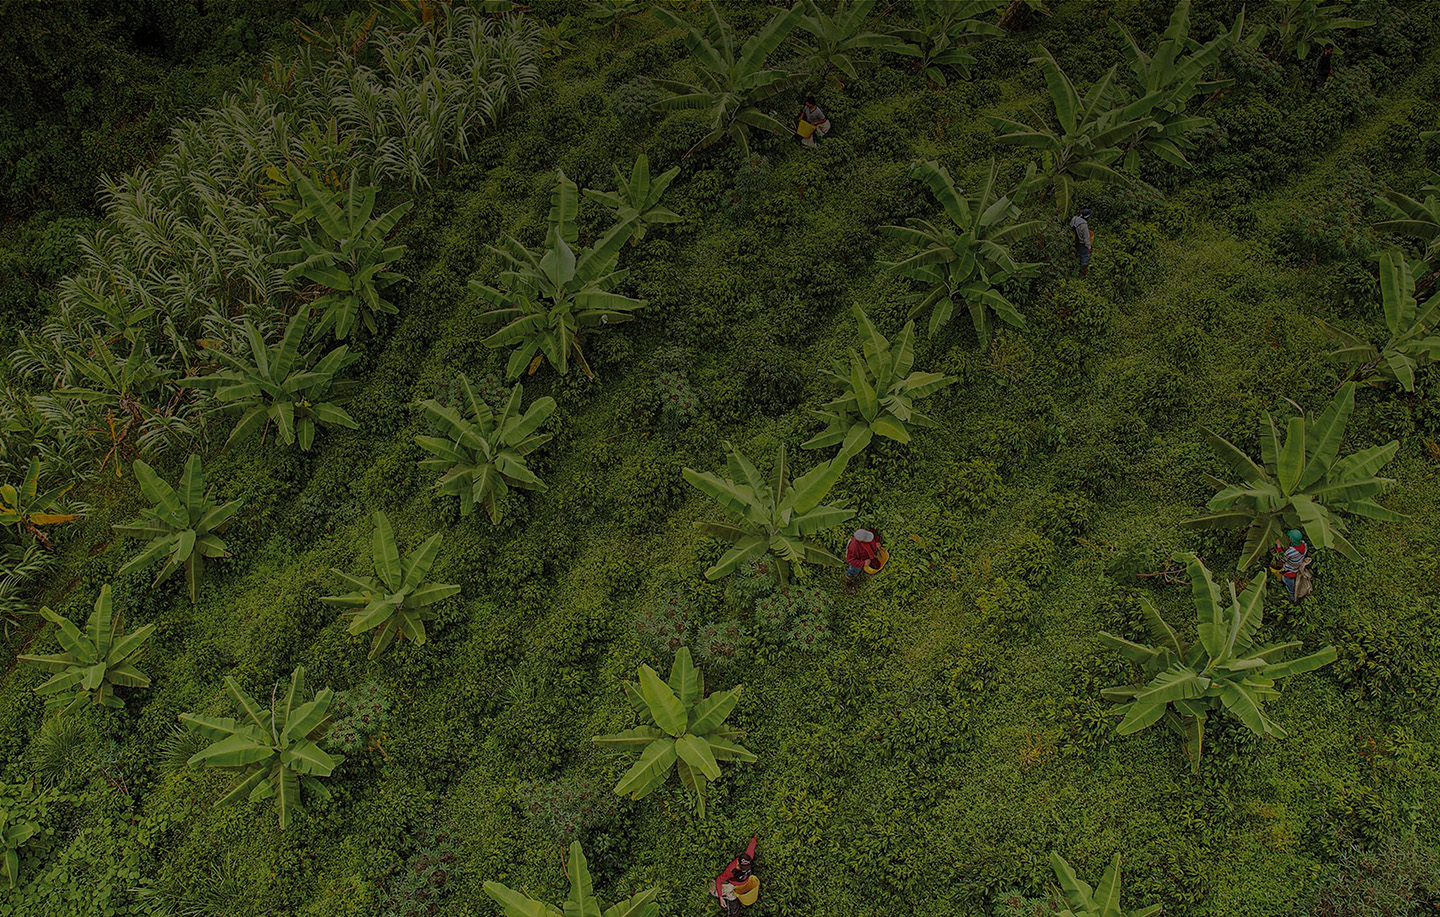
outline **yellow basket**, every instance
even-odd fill
[[[874,574],[879,572],[885,566],[888,561],[889,555],[887,550],[882,545],[877,555],[872,562],[867,562],[863,569],[868,574]]]
[[[742,905],[749,906],[755,904],[758,898],[759,890],[759,881],[757,876],[752,875],[745,881],[734,887],[735,895]]]
[[[808,138],[814,133],[816,126],[805,119],[801,118],[797,126],[796,133],[803,138]]]

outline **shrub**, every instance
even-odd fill
[[[659,374],[655,386],[660,403],[660,414],[662,424],[669,428],[676,429],[687,427],[700,417],[699,399],[691,388],[685,376],[679,373],[666,371]]]
[[[636,628],[645,644],[653,651],[661,655],[668,655],[690,644],[695,632],[697,611],[696,603],[681,589],[673,589],[666,592],[660,601],[643,609],[636,617]]]
[[[1324,875],[1297,910],[1311,917],[1408,917],[1435,910],[1440,904],[1440,853],[1410,832],[1369,847],[1353,843],[1346,846],[1335,865]]]
[[[976,514],[986,512],[996,504],[1002,495],[1002,481],[996,463],[980,460],[950,463],[942,488],[942,496],[950,505]]]
[[[989,586],[979,592],[976,597],[976,606],[982,620],[1000,635],[1009,638],[1016,638],[1032,634],[1040,623],[1034,611],[1036,594],[1024,583],[1001,576],[996,578]]]
[[[711,622],[700,628],[695,640],[695,653],[701,662],[712,668],[723,669],[737,662],[749,642],[749,636],[741,623],[737,621]]]
[[[355,689],[337,694],[331,708],[332,722],[323,739],[324,745],[348,757],[355,755],[373,745],[378,748],[378,735],[382,735],[391,709],[390,693],[378,682],[368,681]]]
[[[761,639],[770,644],[810,651],[818,650],[824,645],[829,635],[828,617],[831,609],[830,596],[815,587],[791,586],[772,593],[758,601],[755,606],[755,618],[757,633]]]
[[[459,856],[454,836],[446,829],[422,828],[411,839],[415,851],[384,879],[388,898],[382,917],[435,917],[449,912],[445,903],[455,885],[459,866]]]
[[[532,781],[521,784],[517,789],[520,807],[527,821],[534,827],[558,842],[584,841],[588,843],[592,832],[612,824],[621,810],[619,801],[606,782],[594,777],[573,777],[552,781]]]
[[[655,117],[655,106],[666,97],[667,93],[654,85],[648,77],[639,77],[618,86],[611,94],[611,107],[625,132],[632,135],[640,132],[651,124]]]
[[[727,583],[725,595],[728,602],[745,614],[755,611],[757,602],[775,591],[777,581],[772,560],[767,556],[737,570]]]

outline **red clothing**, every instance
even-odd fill
[[[719,876],[714,879],[714,895],[723,902],[722,888],[725,883],[738,884],[742,880],[742,874],[747,877],[751,873],[759,837],[752,837],[744,852],[729,863]],[[752,867],[742,868],[740,860],[742,856],[750,861]]]
[[[862,568],[870,561],[878,556],[880,543],[878,539],[867,542],[860,542],[852,536],[848,544],[846,552],[846,559],[849,566]]]

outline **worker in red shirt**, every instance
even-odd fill
[[[758,878],[753,875],[754,860],[758,841],[758,837],[752,837],[744,852],[730,862],[724,870],[715,878],[714,893],[727,915],[739,915],[741,906],[753,903],[758,894]]]
[[[861,527],[854,532],[847,546],[846,553],[847,570],[844,575],[844,585],[847,593],[854,593],[857,580],[869,564],[879,556],[881,549],[881,540],[878,530]]]

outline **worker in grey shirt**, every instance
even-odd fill
[[[1069,225],[1075,236],[1076,247],[1080,265],[1079,274],[1082,278],[1087,277],[1093,248],[1093,231],[1089,228],[1088,219],[1094,212],[1089,208],[1084,208],[1075,216],[1071,218]]]

